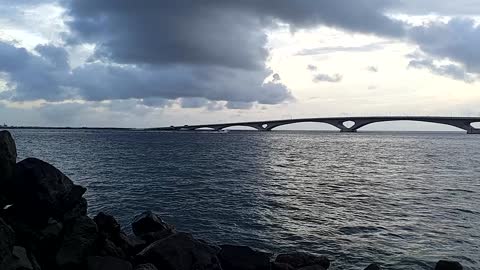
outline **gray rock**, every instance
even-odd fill
[[[322,266],[326,270],[330,266],[330,262],[328,258],[324,256],[316,256],[308,253],[302,252],[296,252],[292,253],[279,254],[274,262],[283,263],[291,264],[290,265],[295,268],[300,268],[308,266],[317,265]]]
[[[43,161],[33,158],[28,158],[16,164],[15,181],[12,181],[13,189],[12,198],[15,205],[20,208],[22,212],[26,213],[33,218],[38,220],[47,217],[53,217],[59,220],[63,219],[64,214],[78,203],[86,189],[78,185],[74,185],[71,180],[55,167]]]
[[[0,188],[5,188],[6,182],[12,177],[14,173],[17,155],[16,147],[15,142],[11,136],[10,132],[3,130],[5,131],[0,131]]]
[[[133,268],[131,263],[125,260],[120,259],[118,258],[106,256],[106,257],[95,256],[91,256],[87,258],[87,269],[90,270],[132,270]]]
[[[155,267],[156,266],[150,263],[145,263],[147,264],[141,264],[137,266],[136,266],[134,270],[159,270]]]
[[[11,256],[13,247],[15,243],[15,233],[10,226],[6,223],[4,221],[1,217],[0,220],[0,265],[7,257]]]
[[[58,266],[66,268],[70,267],[73,268],[83,263],[88,255],[91,254],[97,238],[97,227],[94,221],[88,217],[84,216],[76,219],[66,230],[62,243],[56,255],[56,262]]]
[[[176,233],[176,234],[155,242],[150,245],[138,254],[138,260],[141,262],[146,262],[153,263],[158,269],[167,270],[189,270],[193,269],[212,270],[222,270],[217,254],[221,251],[218,247],[212,246],[195,239],[189,233]]]
[[[272,254],[267,253],[254,250],[252,248],[245,246],[225,245],[221,245],[221,251],[218,256],[220,260],[222,268],[225,270],[270,270],[270,259]]]
[[[373,263],[369,265],[364,269],[367,270],[381,270],[382,268],[377,263]]]
[[[170,225],[165,222],[156,214],[151,211],[146,211],[141,214],[136,216],[132,224],[132,230],[136,236],[140,237],[148,242],[151,242],[159,240],[173,234],[174,232],[174,226]]]
[[[435,270],[463,270],[463,266],[458,262],[454,261],[453,261],[442,260],[438,261],[435,267]]]

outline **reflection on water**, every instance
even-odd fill
[[[92,215],[100,210],[112,213],[127,227],[134,215],[145,209],[152,209],[161,213],[166,220],[211,241],[245,244],[273,251],[303,250],[328,255],[333,259],[332,269],[359,269],[374,261],[382,263],[389,269],[431,269],[433,263],[441,259],[459,260],[469,269],[478,269],[480,265],[480,231],[477,226],[480,222],[480,137],[461,133],[367,133],[349,134],[310,132],[245,132],[233,131],[225,134],[203,133],[176,133],[109,131],[69,131],[13,130],[20,157],[35,156],[51,162],[76,181],[88,187],[87,197]]]

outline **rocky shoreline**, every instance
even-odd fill
[[[93,219],[87,216],[87,201],[83,198],[86,188],[75,184],[57,168],[36,158],[28,158],[17,163],[16,144],[8,131],[0,131],[0,270],[78,270],[82,269],[95,270],[253,270],[325,270],[330,267],[330,258],[300,252],[275,254],[259,251],[246,246],[224,245],[213,245],[184,232],[177,231],[174,226],[166,223],[159,216],[152,212],[144,212],[135,217],[131,225],[134,235],[127,235],[112,215],[98,213]],[[435,270],[453,270],[464,269],[459,262],[440,260],[435,266]],[[369,270],[382,269],[380,265],[374,263],[357,268]]]

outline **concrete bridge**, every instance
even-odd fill
[[[262,121],[246,122],[194,125],[174,126],[151,129],[155,130],[192,131],[200,129],[209,129],[219,131],[232,126],[240,126],[251,127],[261,131],[269,131],[280,126],[296,123],[313,122],[326,123],[338,128],[342,132],[355,132],[359,129],[367,125],[374,123],[392,121],[416,121],[443,124],[459,128],[464,130],[469,134],[480,134],[480,128],[476,128],[471,124],[476,123],[480,123],[480,117],[447,117],[425,116],[378,116],[374,117],[339,117],[317,118],[308,118],[292,119],[278,120]]]

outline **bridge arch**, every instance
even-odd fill
[[[470,123],[471,127],[475,128],[476,129],[480,129],[480,121],[476,122],[474,122]]]
[[[316,131],[338,131],[338,127],[335,126],[331,124],[325,122],[315,121],[302,121],[298,122],[294,122],[278,124],[273,125],[273,126],[270,130],[295,130]]]
[[[247,125],[237,124],[236,125],[226,126],[227,127],[222,127],[222,130],[254,130],[258,130],[258,128],[251,125]]]
[[[199,131],[215,131],[215,129],[211,127],[199,127],[192,130]]]
[[[378,120],[363,124],[356,129],[358,130],[371,131],[375,130],[392,131],[404,130],[409,131],[465,131],[465,128],[462,128],[457,125],[453,125],[449,123],[434,122],[430,121],[414,120],[402,120],[391,119],[387,120]],[[377,129],[374,127],[383,127]],[[405,126],[410,126],[406,129]],[[402,125],[402,127],[399,126]]]

